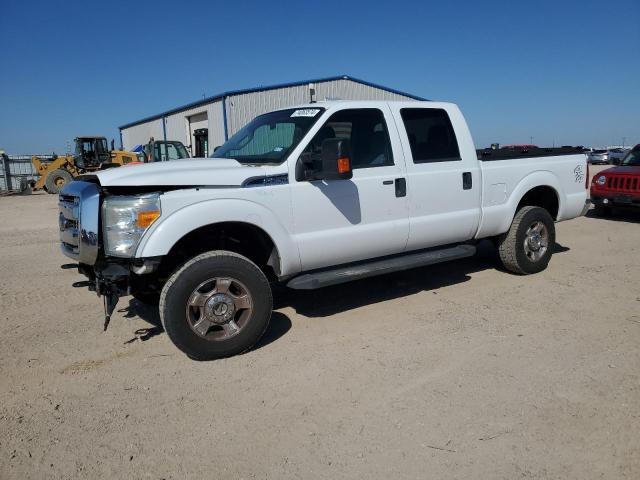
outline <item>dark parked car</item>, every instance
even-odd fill
[[[608,151],[608,159],[611,164],[615,165],[619,165],[621,161],[631,149],[627,148],[621,148],[615,147],[617,148],[610,148]]]

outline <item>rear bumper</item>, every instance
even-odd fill
[[[580,214],[580,216],[585,216],[588,211],[590,208],[592,202],[590,199],[586,199],[582,210]]]

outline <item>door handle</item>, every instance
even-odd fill
[[[472,189],[472,176],[471,172],[463,172],[462,175],[462,179],[463,189],[466,190]]]
[[[381,183],[383,183],[383,185],[391,185],[395,182],[392,180],[385,180]]]
[[[395,181],[395,193],[396,197],[405,197],[406,195],[406,179],[404,178],[396,178]]]

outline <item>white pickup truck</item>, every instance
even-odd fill
[[[257,117],[216,150],[212,157],[123,167],[81,177],[61,190],[59,203],[62,250],[90,280],[81,283],[105,298],[105,329],[119,296],[131,295],[144,302],[158,304],[165,331],[178,348],[194,359],[212,359],[237,354],[251,348],[266,330],[272,311],[272,283],[280,283],[294,289],[310,289],[474,255],[477,240],[494,239],[505,268],[521,275],[545,270],[555,245],[554,223],[583,215],[588,207],[586,158],[579,149],[533,149],[529,151],[476,150],[462,114],[455,104],[434,102],[335,101],[309,104],[275,111]]]

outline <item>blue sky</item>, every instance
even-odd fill
[[[177,1],[2,1],[0,8],[0,147],[12,154],[62,151],[77,134],[96,134],[118,139],[118,125],[227,90],[345,74],[429,98],[457,102],[465,114],[478,147],[492,143],[529,143],[531,135],[536,145],[567,144],[603,145],[640,142],[640,0],[578,1],[427,1],[359,2],[346,0],[249,2]]]

